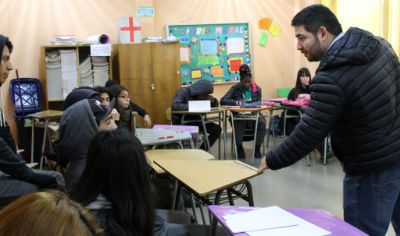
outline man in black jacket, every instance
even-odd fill
[[[269,168],[275,170],[291,165],[311,151],[330,133],[333,152],[341,163],[346,174],[344,180],[343,194],[344,220],[371,235],[385,235],[391,220],[397,235],[400,234],[400,70],[399,60],[388,42],[365,31],[357,28],[351,28],[346,32],[342,32],[341,26],[336,17],[329,9],[321,5],[312,5],[299,12],[292,20],[298,42],[296,47],[311,61],[321,61],[311,84],[311,102],[302,119],[290,136],[285,139],[282,144],[267,153],[261,164],[259,172]]]
[[[60,173],[51,171],[34,171],[27,167],[25,161],[23,161],[21,157],[16,154],[16,147],[14,141],[11,136],[10,129],[5,119],[5,116],[0,105],[0,204],[4,204],[10,200],[31,192],[36,191],[40,188],[44,188],[57,187],[57,180],[59,180],[60,187],[63,187],[63,179]],[[2,85],[6,80],[9,73],[12,69],[12,65],[10,60],[10,56],[13,46],[11,42],[7,37],[0,35],[0,54],[1,58],[0,73],[0,90]]]

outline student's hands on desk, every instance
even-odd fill
[[[269,168],[266,161],[266,156],[264,156],[258,169],[258,173],[261,173],[265,170]]]

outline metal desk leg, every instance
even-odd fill
[[[218,140],[218,158],[220,161],[221,157],[221,139],[219,135]],[[218,116],[218,126],[221,127],[221,114],[219,111]]]
[[[254,137],[253,146],[252,157],[251,161],[251,165],[255,164],[254,163],[256,144],[258,125],[259,111],[256,116],[255,129]]]
[[[34,145],[35,129],[35,118],[32,118],[32,125],[31,140],[31,155],[30,162],[33,163],[34,161]]]
[[[43,165],[44,157],[45,159],[44,153],[46,144],[46,140],[48,133],[47,135],[48,131],[48,127],[49,119],[46,119],[45,123],[43,139],[42,146],[40,162],[40,169],[42,169]]]
[[[324,142],[324,148],[323,153],[324,151],[323,156],[323,165],[326,165],[327,157],[327,151],[328,141],[328,137],[329,136],[325,137]]]
[[[216,217],[213,217],[212,224],[212,226],[211,235],[214,236],[216,235],[216,231],[218,223],[218,220],[217,222]],[[219,202],[221,195],[223,191],[224,190],[221,190],[217,191],[214,204],[217,205],[219,204]]]
[[[178,182],[179,181],[175,180],[174,188],[175,190],[175,194],[173,198],[173,203],[172,208],[173,210],[177,210],[178,205],[182,187],[181,186]]]
[[[207,132],[205,121],[203,116],[201,116],[201,120],[203,128],[203,130],[205,138],[206,146],[208,150],[207,150],[210,154],[211,149],[210,151],[210,145],[208,137]]]
[[[223,131],[224,147],[224,160],[226,160],[227,159],[226,154],[227,137],[227,131],[226,116],[226,111],[224,111],[223,114]]]
[[[236,160],[238,160],[238,156],[236,143],[235,130],[234,118],[234,114],[232,113],[231,113],[232,129],[232,138],[233,142],[232,146],[234,147],[234,156]]]

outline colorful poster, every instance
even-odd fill
[[[202,78],[202,74],[201,69],[193,69],[191,72],[191,78],[193,79],[197,79]]]
[[[243,38],[229,38],[226,40],[227,48],[227,54],[243,54],[244,52],[244,42]]]
[[[214,83],[220,83],[237,82],[239,76],[237,72],[240,65],[244,63],[251,64],[251,47],[249,37],[249,23],[218,23],[216,24],[201,24],[171,25],[167,26],[167,36],[175,36],[179,41],[180,47],[181,79],[183,85],[189,85],[200,78],[209,80]]]
[[[216,40],[211,40],[207,39],[205,40],[201,40],[200,42],[201,48],[200,46],[200,51],[202,55],[216,55],[218,52],[218,45]]]

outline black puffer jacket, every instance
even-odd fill
[[[239,83],[234,85],[229,89],[229,90],[221,99],[221,105],[229,105],[233,106],[237,105],[237,102],[242,102],[243,100],[243,92],[244,88]],[[256,102],[261,101],[262,97],[262,92],[260,87],[254,83],[252,83],[251,87],[255,87],[255,89],[252,89],[252,101],[250,102]]]
[[[366,173],[398,164],[400,164],[400,68],[399,61],[389,44],[384,40],[374,36],[368,32],[355,28],[350,28],[343,37],[333,44],[323,57],[310,87],[311,91],[311,99],[310,106],[305,111],[305,115],[292,134],[280,145],[267,154],[267,165],[272,169],[278,169],[290,165],[303,157],[319,144],[330,131],[331,141],[334,153],[342,163],[345,172],[350,175]]]

